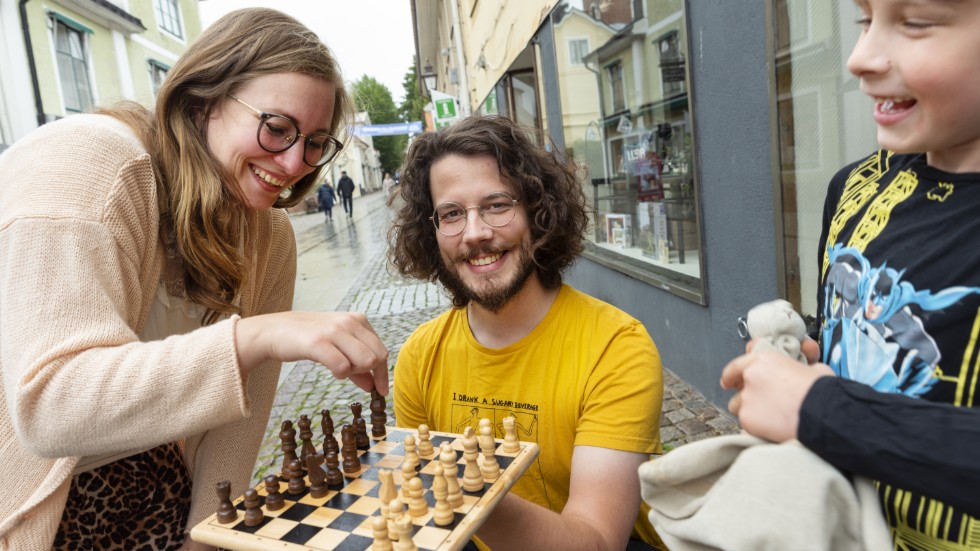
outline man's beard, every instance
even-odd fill
[[[511,254],[519,254],[517,270],[511,282],[504,287],[494,286],[482,292],[470,288],[463,280],[455,263],[449,266],[444,258],[443,267],[439,279],[454,298],[454,303],[459,304],[472,302],[493,313],[498,313],[522,290],[535,269],[527,243],[522,243],[518,249],[511,249]],[[489,248],[478,251],[484,253],[502,252],[498,249]],[[470,252],[461,256],[456,261],[473,256],[476,252]],[[490,277],[497,278],[496,274]]]

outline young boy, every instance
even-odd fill
[[[980,0],[860,0],[862,32],[848,61],[848,69],[860,79],[861,89],[874,99],[880,151],[839,171],[831,182],[826,201],[820,251],[821,283],[818,293],[819,347],[809,340],[807,357],[825,362],[811,368],[773,354],[745,355],[733,360],[722,372],[721,386],[738,391],[728,405],[748,432],[778,442],[798,438],[803,444],[839,469],[877,480],[883,511],[898,549],[963,549],[980,547],[980,357],[980,251],[976,245],[980,221]]]

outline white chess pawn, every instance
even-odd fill
[[[429,427],[425,424],[421,424],[418,428],[419,439],[418,441],[417,450],[419,455],[427,458],[432,456],[434,452],[434,447],[431,441]]]
[[[408,483],[408,492],[410,496],[409,505],[409,514],[413,517],[420,517],[425,516],[428,512],[428,505],[423,496],[424,492],[423,483],[419,477],[414,477]]]
[[[432,490],[435,498],[434,519],[435,523],[440,526],[445,526],[451,524],[454,519],[454,515],[448,501],[448,485],[444,474],[444,470],[441,465],[437,463],[433,470],[433,475]]]
[[[410,460],[406,458],[402,465],[401,497],[407,503],[410,498],[408,491],[408,485],[409,481],[416,477],[416,472]]]
[[[372,524],[372,530],[374,539],[371,547],[371,551],[393,551],[393,547],[388,532],[387,520],[381,516],[373,517]]]
[[[396,541],[400,539],[401,532],[399,531],[397,523],[403,516],[408,517],[405,513],[405,507],[404,503],[401,499],[396,497],[389,502],[388,509],[388,513],[389,515],[387,521],[389,539]]]
[[[509,416],[503,419],[504,432],[505,432],[502,450],[507,453],[516,453],[520,451],[519,441],[516,432],[516,418],[513,416]]]
[[[483,462],[481,466],[481,473],[485,481],[491,482],[497,478],[500,474],[500,468],[495,456],[496,442],[493,433],[493,428],[489,421],[485,424],[481,422],[480,429],[479,443],[483,456]]]
[[[444,471],[444,477],[447,483],[447,500],[452,508],[459,508],[463,503],[463,497],[458,478],[457,477],[459,468],[457,463],[458,455],[448,442],[443,442],[440,451],[439,462]]]
[[[411,468],[414,469],[420,465],[420,460],[416,445],[416,438],[410,434],[405,436],[404,440],[405,462],[411,462]]]

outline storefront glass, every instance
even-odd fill
[[[564,0],[553,11],[559,89],[566,153],[587,168],[582,184],[595,209],[596,219],[586,257],[695,301],[704,303],[697,181],[687,62],[687,34],[683,0],[632,1]]]
[[[775,32],[775,60],[777,91],[779,186],[777,190],[782,200],[783,276],[786,297],[812,322],[815,315],[817,286],[819,281],[818,248],[825,192],[830,179],[838,169],[869,154],[877,148],[871,100],[859,90],[858,81],[846,68],[846,61],[860,31],[858,10],[852,2],[825,2],[821,0],[773,0],[771,6]]]

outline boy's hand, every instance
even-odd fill
[[[729,409],[739,420],[745,430],[751,434],[777,443],[797,438],[799,412],[803,401],[810,388],[818,378],[834,374],[825,364],[804,365],[778,353],[761,351],[740,356],[730,362],[723,370],[720,383],[724,390],[738,390],[729,403]],[[807,339],[814,346],[804,345],[804,352],[808,358],[816,359],[816,343]]]

